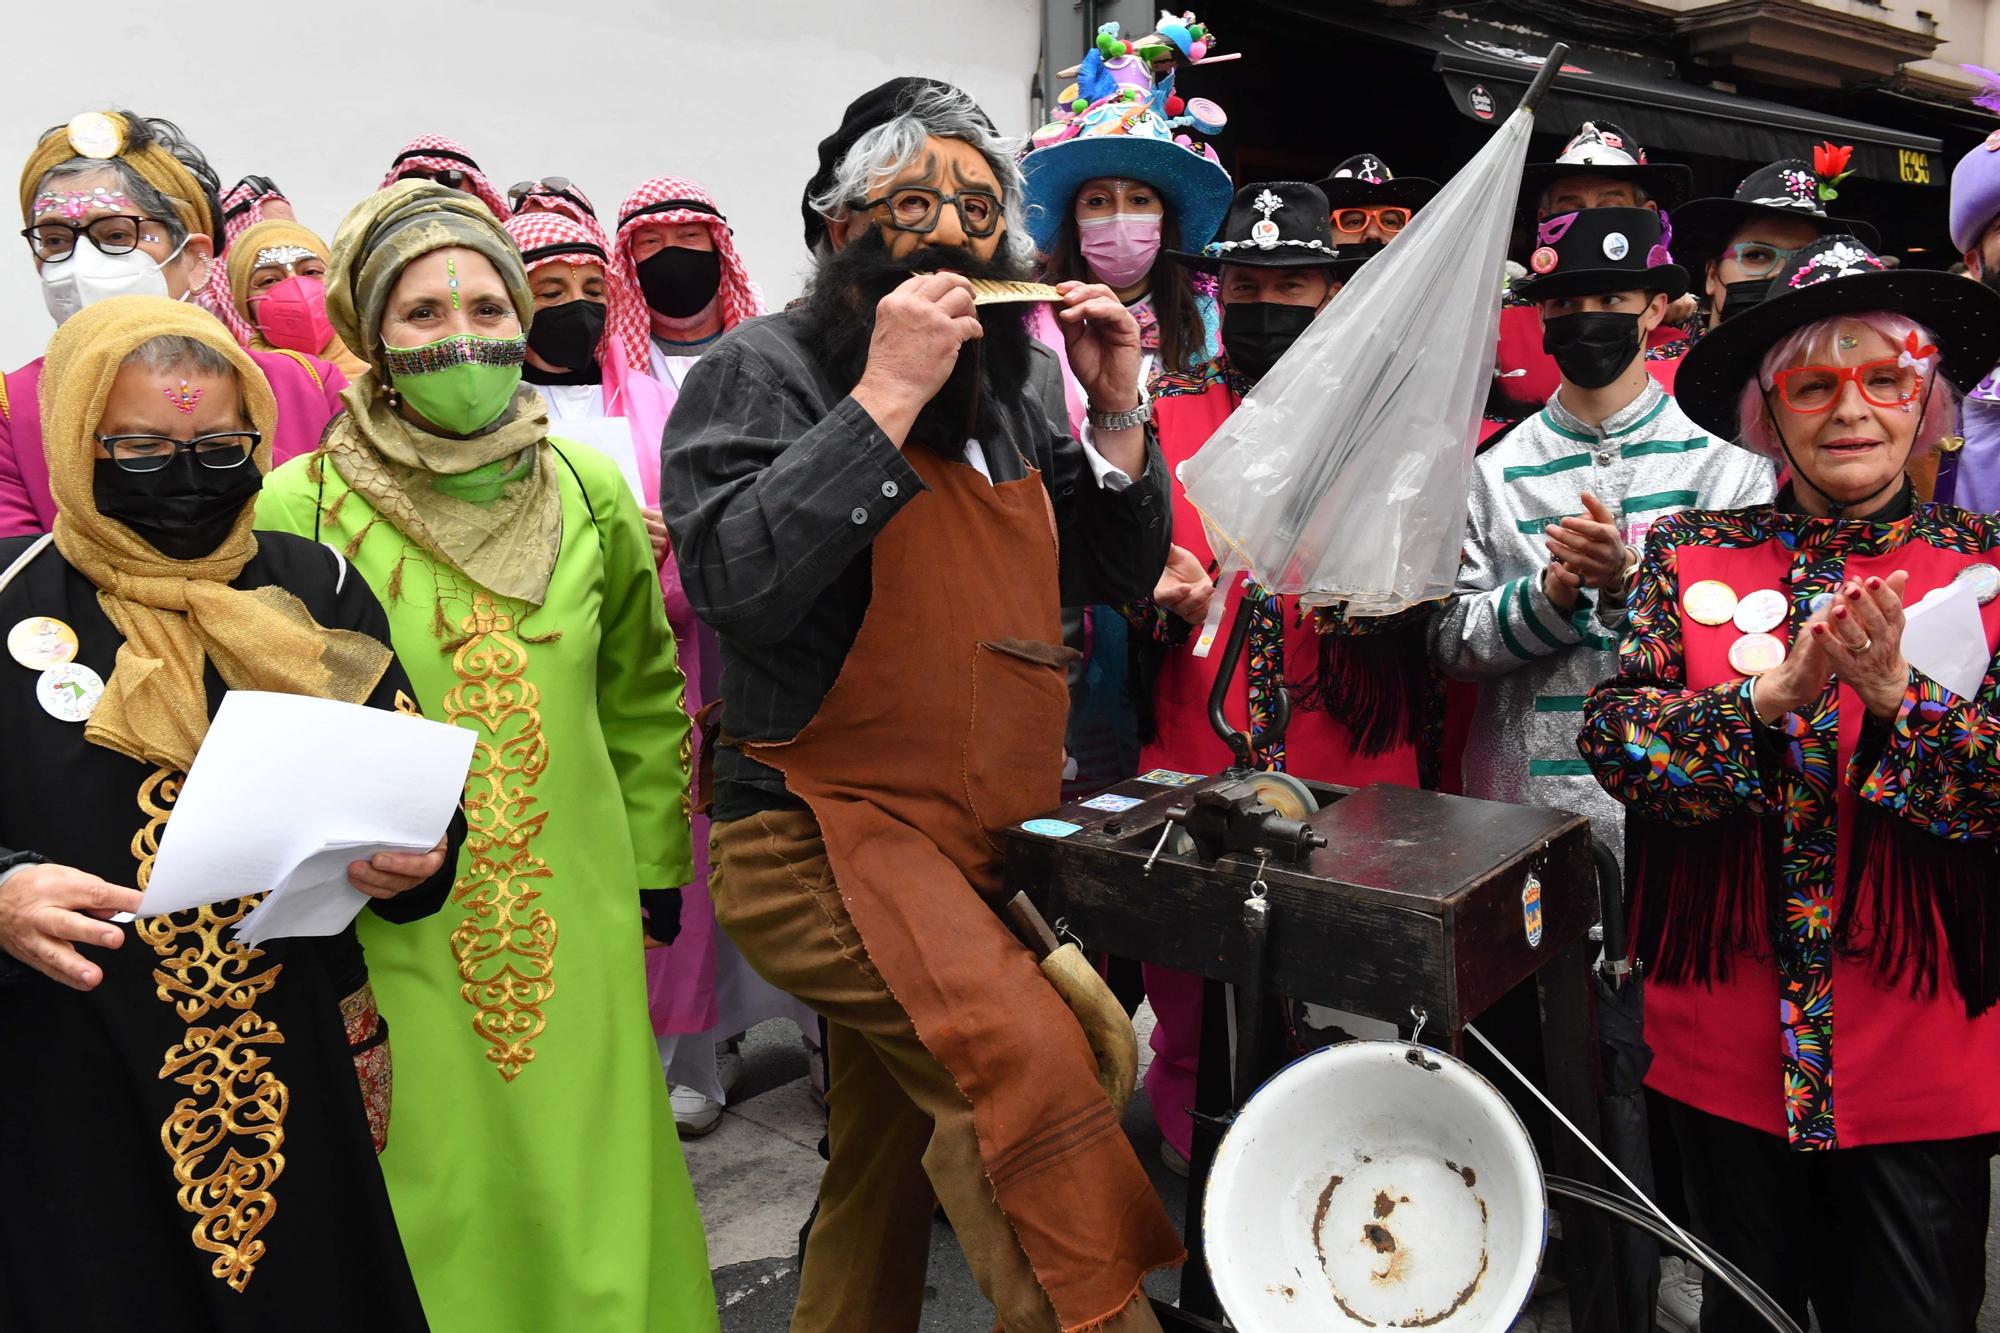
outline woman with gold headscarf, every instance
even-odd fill
[[[131,921],[180,787],[226,689],[298,693],[394,709],[413,689],[385,643],[389,628],[378,602],[333,551],[286,535],[252,533],[252,499],[270,459],[274,396],[252,362],[211,314],[163,298],[130,296],[95,303],[66,322],[50,344],[41,409],[57,517],[51,537],[0,539],[0,622],[11,628],[0,709],[0,1068],[0,1170],[12,1205],[0,1210],[0,1329],[256,1330],[297,1326],[305,1309],[318,1327],[418,1330],[426,1326],[370,1138],[387,1120],[387,1050],[356,931],[243,945],[230,934],[256,897]],[[435,913],[447,892],[461,824],[428,854],[381,854],[348,872],[384,925]]]
[[[235,312],[251,333],[247,346],[255,352],[281,351],[316,356],[337,366],[350,383],[367,373],[367,364],[347,348],[334,331],[327,311],[325,281],[331,250],[318,234],[293,219],[273,218],[254,224],[240,235],[226,256],[228,283]]]
[[[327,304],[338,336],[369,362],[317,453],[276,471],[259,499],[259,525],[310,536],[342,550],[385,603],[396,648],[428,713],[476,732],[467,841],[449,906],[413,931],[362,930],[399,1055],[396,1134],[382,1160],[404,1237],[434,1329],[575,1328],[601,1333],[698,1332],[718,1327],[702,1232],[672,1119],[647,1012],[644,936],[670,941],[678,926],[678,892],[691,876],[683,688],[645,523],[614,461],[551,435],[543,399],[520,379],[534,300],[517,248],[480,200],[430,182],[402,181],[356,206],[335,235]]]
[[[216,174],[200,150],[170,121],[122,112],[88,112],[44,133],[23,167],[19,191],[26,246],[35,263],[46,306],[58,325],[88,305],[118,295],[153,295],[191,303],[207,288],[222,230]],[[39,358],[0,379],[0,536],[37,535],[49,531],[56,512],[42,442],[38,403],[44,362]],[[315,448],[322,429],[337,411],[344,377],[333,365],[307,352],[253,351],[249,358],[277,398],[278,422],[268,437],[277,463]]]

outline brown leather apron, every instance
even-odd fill
[[[888,522],[873,543],[871,605],[836,682],[811,722],[789,743],[741,743],[745,753],[780,770],[819,821],[836,882],[874,967],[907,1012],[924,1047],[949,1071],[970,1103],[990,1184],[1065,1330],[1088,1328],[1118,1313],[1137,1294],[1144,1274],[1184,1258],[1179,1239],[1096,1080],[1094,1059],[1077,1021],[988,903],[999,888],[1003,828],[1059,806],[1062,737],[1067,709],[1053,517],[1039,474],[994,486],[972,468],[912,443],[904,455],[928,487]]]

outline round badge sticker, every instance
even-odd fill
[[[1496,104],[1491,92],[1482,84],[1473,84],[1467,93],[1468,105],[1474,116],[1483,121],[1490,121],[1496,115]]]
[[[85,722],[91,717],[104,691],[104,683],[94,670],[81,664],[72,662],[50,668],[42,673],[36,684],[37,702],[51,716],[63,722]]]
[[[74,631],[63,621],[51,617],[33,616],[16,623],[8,633],[7,644],[9,655],[21,666],[39,672],[72,661],[76,656],[78,644]]]
[[[1787,650],[1782,641],[1767,633],[1745,634],[1731,646],[1728,656],[1731,668],[1747,676],[1757,676],[1774,669],[1784,662]]]
[[[1630,247],[1627,237],[1622,233],[1614,231],[1606,235],[1602,243],[1602,251],[1605,257],[1615,262],[1621,260],[1628,254]]]
[[[1557,267],[1559,260],[1558,253],[1551,247],[1543,246],[1536,249],[1530,257],[1530,267],[1536,274],[1547,274]]]
[[[1963,582],[1971,585],[1979,603],[1983,605],[1992,602],[1996,596],[2000,596],[2000,568],[1984,563],[1976,563],[1963,568],[1954,579],[1955,583]]]
[[[1734,614],[1738,600],[1734,591],[1728,584],[1715,580],[1703,580],[1690,586],[1683,594],[1682,605],[1689,618],[1703,625],[1716,626],[1728,622]]]
[[[1766,588],[1749,593],[1739,601],[1733,615],[1733,621],[1737,628],[1748,634],[1768,633],[1784,622],[1787,610],[1784,594],[1778,590]]]
[[[1253,225],[1250,230],[1251,239],[1264,248],[1269,248],[1275,245],[1279,238],[1279,226],[1266,216]]]

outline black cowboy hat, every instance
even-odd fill
[[[1820,197],[1821,181],[1810,164],[1801,159],[1784,159],[1761,167],[1744,178],[1730,197],[1711,197],[1694,200],[1673,210],[1674,248],[1691,270],[1698,273],[1719,256],[1731,237],[1747,222],[1763,217],[1797,218],[1812,223],[1821,236],[1844,234],[1856,237],[1872,248],[1880,244],[1878,231],[1866,221],[1829,216]]]
[[[1742,390],[1759,371],[1765,354],[1786,334],[1826,317],[1888,310],[1919,323],[1934,336],[1942,357],[1940,372],[1962,391],[1974,388],[2000,358],[2000,296],[1980,283],[1942,271],[1889,267],[1855,236],[1834,235],[1820,238],[1778,270],[1765,301],[1718,325],[1691,348],[1676,374],[1675,397],[1688,416],[1717,437],[1734,440],[1740,437],[1737,409]]]
[[[1328,270],[1336,281],[1345,281],[1369,256],[1350,247],[1345,255],[1335,246],[1325,195],[1315,186],[1299,181],[1275,181],[1245,186],[1235,193],[1218,238],[1197,251],[1166,251],[1171,259],[1206,272],[1218,272],[1223,264],[1280,268],[1318,268]]]
[[[1543,191],[1560,179],[1581,175],[1593,175],[1636,182],[1662,208],[1674,209],[1692,190],[1692,173],[1685,165],[1649,163],[1643,145],[1617,125],[1604,121],[1586,121],[1553,163],[1528,163],[1524,168],[1521,197],[1523,206],[1533,212]]]
[[[1438,182],[1424,178],[1396,176],[1380,158],[1372,154],[1362,153],[1346,159],[1316,185],[1327,198],[1330,212],[1346,207],[1375,207],[1401,205],[1414,211],[1430,201],[1442,188]]]
[[[1690,284],[1687,269],[1671,262],[1661,244],[1662,228],[1659,213],[1647,208],[1608,207],[1589,209],[1544,220],[1538,227],[1539,244],[1529,259],[1530,274],[1512,283],[1514,294],[1530,301],[1637,289],[1665,293],[1671,302],[1686,293]]]

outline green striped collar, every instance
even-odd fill
[[[1645,385],[1631,402],[1605,419],[1598,430],[1594,430],[1562,406],[1560,389],[1550,398],[1541,415],[1543,424],[1559,436],[1584,443],[1595,443],[1600,439],[1613,439],[1644,427],[1663,412],[1671,399],[1649,375]]]

